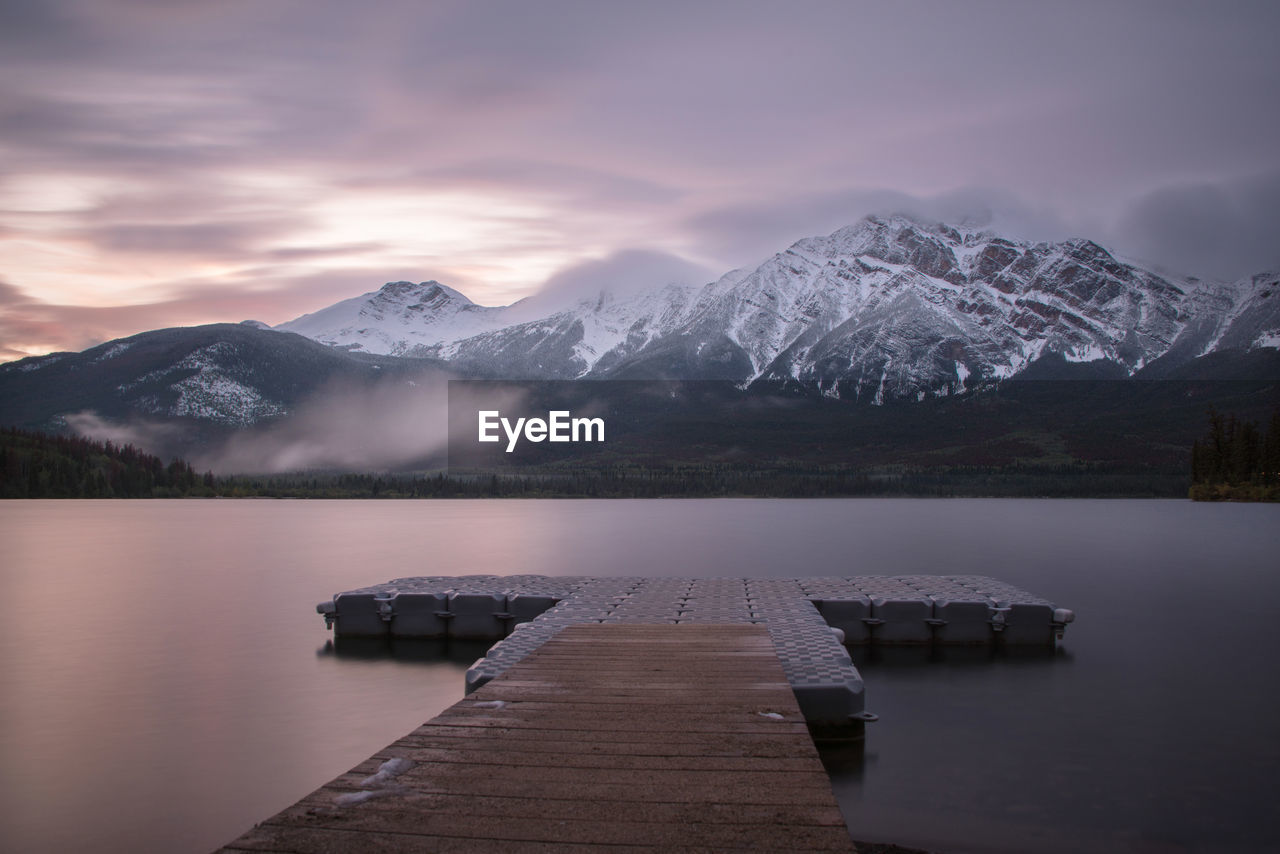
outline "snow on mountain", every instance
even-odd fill
[[[411,388],[415,379],[442,366],[428,361],[355,354],[322,345],[303,336],[264,330],[245,324],[216,324],[205,326],[155,330],[102,344],[79,353],[56,354],[0,365],[0,423],[39,429],[60,429],[72,414],[88,411],[108,420],[168,421],[177,419],[234,429],[284,418],[327,387],[364,387],[381,381],[400,382]]]
[[[724,379],[740,383],[794,384],[830,395],[876,402],[952,393],[1015,376],[1042,357],[1105,364],[1128,376],[1155,362],[1179,364],[1218,350],[1275,347],[1280,331],[1280,286],[1275,273],[1227,284],[1167,277],[1119,260],[1094,242],[1029,243],[1009,240],[991,232],[896,217],[870,217],[826,236],[803,239],[751,270],[737,270],[701,287],[673,286],[625,297],[610,295],[604,282],[599,296],[537,316],[530,302],[489,309],[438,283],[397,283],[279,326],[337,347],[386,354],[440,358],[468,373],[507,378],[571,378],[586,377]]]
[[[1235,283],[1236,305],[1224,315],[1221,334],[1212,341],[1208,349],[1216,350],[1237,349],[1280,348],[1280,273],[1270,272],[1253,276]]]
[[[477,334],[501,323],[502,309],[479,306],[457,291],[432,280],[418,284],[405,281],[386,283],[380,290],[352,298],[280,325],[276,329],[297,333],[331,346],[383,355],[402,355],[416,346],[428,346]]]
[[[469,337],[411,349],[407,354],[444,360],[468,371],[503,377],[576,378],[614,366],[679,325],[694,289],[674,283],[659,290],[621,299],[605,291],[541,318],[501,327]]]
[[[128,394],[141,387],[143,393],[136,395],[135,408],[141,412],[169,417],[190,417],[239,426],[243,426],[283,414],[287,411],[283,405],[266,397],[236,371],[237,349],[230,342],[219,341],[191,351],[182,359],[117,385],[117,392]],[[117,355],[125,345],[116,345],[97,360]]]
[[[1046,352],[1077,362],[1102,359],[1119,364],[1130,374],[1166,350],[1185,322],[1178,319],[1182,289],[1151,273],[1122,264],[1091,241],[1028,245],[943,225],[925,226],[904,218],[872,218],[823,238],[804,239],[753,274],[761,294],[791,306],[820,307],[797,335],[757,313],[755,332],[743,346],[760,348],[762,330],[775,333],[764,343],[790,339],[784,348],[769,347],[753,358],[762,379],[800,381],[845,396],[873,399],[938,394],[1015,375]]]

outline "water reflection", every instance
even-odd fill
[[[869,757],[873,762],[876,757],[874,751],[869,752],[867,748],[867,738],[841,741],[827,741],[815,740],[823,766],[830,775],[839,775],[845,779],[860,781]],[[866,724],[872,731],[874,735],[874,724]]]
[[[864,676],[881,668],[905,669],[944,665],[957,668],[974,667],[1013,666],[1028,664],[1037,665],[1070,662],[1073,657],[1067,647],[983,645],[948,646],[938,644],[914,646],[857,646],[848,648],[855,665]]]
[[[963,679],[978,672],[992,672],[1017,668],[1037,668],[1071,663],[1071,652],[1063,647],[984,645],[947,646],[939,644],[901,646],[865,645],[847,647],[853,662],[867,683],[868,707],[873,712],[877,711],[877,689],[888,682],[924,685],[947,674]],[[876,739],[879,721],[865,723],[864,737],[853,739],[815,739],[823,765],[839,789],[858,786],[878,757]]]
[[[432,664],[446,662],[468,667],[486,654],[493,644],[488,641],[435,639],[336,637],[328,640],[317,651],[317,656],[353,660],[390,660],[398,662]]]

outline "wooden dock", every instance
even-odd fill
[[[551,852],[593,849],[711,851],[738,850],[854,851],[847,828],[766,628],[748,624],[593,624],[570,625],[506,672],[426,724],[225,847],[222,852]]]

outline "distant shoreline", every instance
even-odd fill
[[[691,467],[687,468],[590,470],[413,475],[377,474],[296,474],[198,478],[186,487],[161,484],[113,494],[52,486],[41,492],[24,491],[22,481],[0,492],[6,498],[245,498],[399,500],[410,499],[488,499],[801,498],[1188,498],[1188,481],[1178,473],[1155,471],[1088,471],[1065,469],[973,469],[829,472]]]
[[[889,498],[1153,498],[1246,501],[1274,501],[1280,498],[1280,489],[1249,484],[1194,484],[1187,469],[1180,465],[1125,462],[1016,463],[1001,465],[874,465],[858,466],[778,460],[747,463],[691,459],[655,461],[612,459],[589,463],[566,461],[500,468],[442,469],[404,473],[298,472],[256,475],[213,475],[177,458],[168,462],[127,445],[10,429],[0,433],[0,498],[215,498],[384,499],[460,498]]]

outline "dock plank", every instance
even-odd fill
[[[766,629],[750,624],[654,625],[622,624],[572,624],[496,679],[356,767],[229,844],[221,852],[391,852],[499,850],[521,852],[601,849],[709,851],[762,850],[855,851],[827,778]]]

